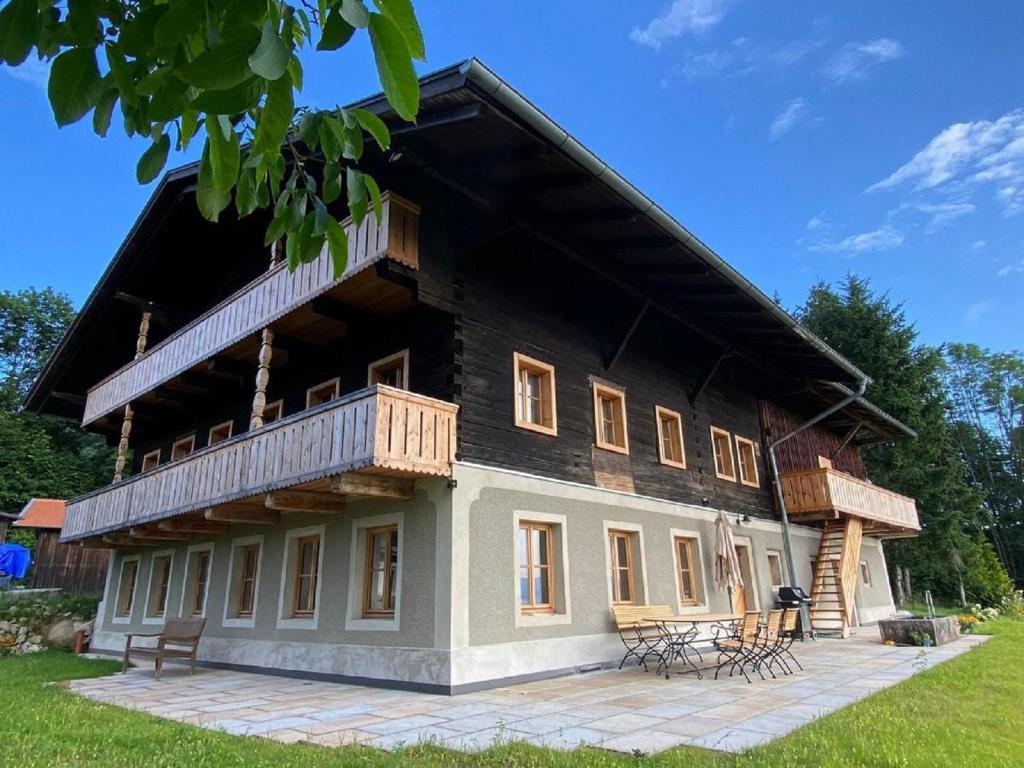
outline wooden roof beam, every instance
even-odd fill
[[[170,531],[163,531],[158,529],[145,527],[133,527],[129,529],[129,536],[133,539],[137,539],[159,541],[187,541],[191,540],[191,535],[187,533]]]
[[[642,304],[630,325],[620,340],[613,348],[611,352],[605,359],[604,370],[609,371],[622,355],[625,349],[651,305],[651,301],[647,299]]]
[[[260,509],[252,507],[243,508],[237,507],[216,507],[205,510],[204,516],[206,520],[219,522],[249,524],[266,524],[275,525],[279,523],[281,516],[279,511],[266,509]]]
[[[411,500],[414,495],[414,483],[412,479],[387,477],[381,475],[348,473],[334,478],[331,483],[331,490],[335,493],[354,496],[407,500]]]
[[[194,517],[183,517],[164,520],[157,523],[157,529],[160,531],[195,534],[213,534],[217,535],[225,533],[228,529],[227,523],[216,522]]]
[[[337,494],[299,490],[284,490],[268,493],[265,498],[265,506],[269,509],[285,512],[339,513],[345,511],[345,496]]]

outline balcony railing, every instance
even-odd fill
[[[267,272],[91,388],[87,394],[82,425],[87,425],[129,403],[140,396],[247,337],[334,287],[375,262],[387,258],[417,268],[419,208],[391,193],[384,193],[381,227],[371,212],[358,228],[350,221],[345,224],[348,237],[348,264],[340,278],[334,279],[331,260],[325,253],[311,263],[302,265],[292,273],[283,265]]]
[[[915,531],[920,529],[915,500],[833,469],[814,469],[802,471],[783,473],[780,478],[788,515],[797,520],[836,513],[854,516],[902,531]]]
[[[347,472],[366,472],[395,477],[449,476],[455,451],[456,405],[385,386],[373,386],[274,422],[136,476],[68,502],[62,540],[80,539],[163,519]]]

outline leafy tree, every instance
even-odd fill
[[[892,563],[911,568],[915,589],[930,589],[939,597],[949,600],[959,599],[961,580],[968,598],[987,603],[995,602],[1010,589],[1010,583],[984,534],[991,520],[983,505],[983,494],[968,480],[968,471],[948,420],[949,403],[943,383],[944,360],[939,350],[917,343],[917,332],[906,318],[901,305],[893,303],[888,296],[874,294],[868,282],[851,275],[837,288],[821,282],[812,288],[808,300],[796,313],[804,324],[873,378],[866,397],[916,431],[917,439],[863,449],[866,467],[873,481],[916,499],[923,530],[918,538],[894,541],[889,547]]]
[[[23,400],[45,361],[76,314],[68,297],[49,288],[38,290],[32,288],[16,292],[0,291],[0,410],[13,411]]]
[[[295,110],[296,95],[303,88],[303,68],[298,53],[315,45],[317,51],[336,51],[351,42],[359,32],[368,35],[384,94],[397,115],[411,122],[419,109],[419,88],[412,59],[425,60],[425,44],[410,0],[375,0],[372,11],[363,0],[10,0],[0,11],[0,63],[21,66],[32,53],[51,63],[47,92],[58,126],[73,124],[91,113],[95,133],[105,137],[119,108],[125,133],[151,141],[137,163],[138,182],[149,183],[162,172],[171,150],[184,151],[198,134],[205,133],[196,196],[201,215],[214,222],[232,202],[240,218],[271,205],[275,212],[266,234],[267,244],[284,237],[290,269],[319,256],[326,242],[337,275],[344,269],[347,253],[346,233],[326,207],[345,194],[350,215],[359,224],[372,203],[380,219],[380,191],[372,178],[358,169],[367,134],[383,151],[390,143],[389,131],[378,117],[365,109]]]

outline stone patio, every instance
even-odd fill
[[[693,674],[675,675],[669,680],[635,669],[601,671],[522,684],[452,697],[201,668],[193,678],[183,666],[168,664],[161,682],[155,682],[149,664],[111,677],[71,682],[70,690],[89,698],[228,733],[331,746],[359,743],[390,749],[425,741],[465,751],[481,750],[501,742],[520,741],[568,751],[584,743],[615,751],[652,753],[683,745],[735,752],[766,743],[827,714],[973,648],[987,638],[969,635],[940,648],[887,647],[878,640],[877,629],[869,627],[847,640],[821,640],[795,645],[794,650],[806,671],[748,684],[740,677],[698,680]]]

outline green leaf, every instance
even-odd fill
[[[105,137],[109,128],[112,118],[113,111],[117,101],[119,94],[117,89],[111,88],[103,93],[98,101],[93,114],[93,129],[96,134],[101,137]]]
[[[169,9],[170,5],[158,5],[145,8],[137,13],[124,25],[118,38],[119,46],[125,55],[147,59],[151,58],[154,39],[155,27],[159,20]]]
[[[155,179],[162,171],[166,163],[170,147],[170,138],[168,134],[161,134],[141,156],[137,165],[137,179],[140,184],[146,184]]]
[[[212,175],[212,169],[210,163],[209,141],[206,141],[201,159],[196,194],[198,207],[201,213],[207,220],[216,223],[220,213],[232,202],[230,193],[218,190],[213,184]]]
[[[179,117],[188,104],[188,86],[183,82],[169,73],[164,82],[153,95],[149,105],[147,116],[151,121],[169,121]]]
[[[253,77],[236,87],[224,90],[202,91],[192,102],[190,106],[194,109],[204,112],[225,115],[234,115],[247,111],[256,107],[263,92],[263,84],[259,77]]]
[[[341,146],[337,139],[337,134],[335,128],[337,121],[332,117],[325,115],[322,120],[319,130],[319,139],[321,148],[325,158],[329,161],[336,161],[341,153]]]
[[[268,80],[277,80],[285,73],[291,53],[282,41],[272,23],[268,20],[263,26],[260,43],[256,49],[248,59],[248,63],[253,73]]]
[[[317,45],[317,50],[326,51],[336,50],[346,44],[355,32],[355,27],[350,24],[343,18],[339,9],[331,8],[322,27],[321,38]]]
[[[367,206],[367,190],[362,178],[363,174],[352,168],[346,168],[346,182],[349,210],[353,221],[357,226],[361,224],[366,216]]]
[[[270,83],[268,87],[267,98],[259,116],[255,131],[255,146],[257,150],[278,153],[291,124],[294,109],[293,104],[293,92],[290,77],[283,77]]]
[[[217,47],[202,53],[192,61],[176,69],[177,76],[190,85],[209,90],[224,90],[236,87],[253,76],[248,61],[258,43],[259,34],[257,30],[247,28],[242,36],[221,42]]]
[[[130,106],[137,104],[136,87],[131,66],[117,46],[108,42],[105,46],[106,58],[111,75],[120,92],[122,102]]]
[[[4,62],[13,67],[20,65],[26,60],[36,40],[40,23],[38,8],[38,0],[13,0],[0,11],[0,62]]]
[[[236,208],[240,217],[245,217],[252,213],[257,207],[258,202],[256,177],[254,169],[250,169],[242,172],[238,179],[235,194],[235,202]]]
[[[340,7],[340,14],[344,20],[354,27],[359,28],[363,28],[367,27],[370,21],[370,15],[362,1],[363,0],[342,0]]]
[[[344,156],[350,159],[357,160],[361,158],[363,151],[363,134],[361,128],[357,126],[344,129]]]
[[[154,27],[153,38],[156,47],[160,48],[176,46],[183,41],[194,31],[204,24],[206,15],[206,0],[177,0],[169,5],[168,9],[156,23]]]
[[[292,55],[287,66],[287,70],[291,78],[295,90],[301,92],[303,87],[303,70],[301,62],[297,56]]]
[[[408,49],[413,58],[422,61],[426,60],[423,36],[410,0],[375,0],[376,4],[383,14],[391,20],[402,34],[406,41]]]
[[[240,166],[240,144],[239,137],[225,116],[208,115],[205,122],[208,139],[209,156],[212,184],[216,190],[228,193],[237,180]]]
[[[337,163],[332,162],[325,164],[323,175],[323,184],[322,195],[324,202],[329,204],[339,199],[341,192],[341,166]]]
[[[328,217],[325,228],[325,233],[333,268],[333,276],[335,280],[339,279],[343,274],[347,266],[348,254],[348,239],[345,231],[334,217]]]
[[[380,227],[382,220],[382,201],[381,192],[377,183],[369,174],[362,174],[362,179],[369,194],[372,202],[375,218],[376,226]]]
[[[378,116],[366,109],[362,108],[355,108],[350,110],[355,116],[360,126],[371,135],[382,150],[386,150],[390,145],[390,134],[386,125]]]
[[[82,118],[97,102],[103,90],[103,85],[99,73],[94,50],[86,48],[72,48],[62,53],[53,61],[48,86],[48,95],[58,126],[68,125]]]
[[[412,61],[404,38],[391,20],[381,14],[371,14],[369,25],[369,34],[381,83],[388,101],[398,115],[407,121],[413,121],[419,108],[419,83],[412,66]]]
[[[314,149],[318,146],[319,140],[319,129],[321,122],[321,114],[317,112],[306,112],[299,121],[296,132],[299,139],[307,145],[310,149]]]
[[[199,114],[197,110],[193,109],[185,109],[181,116],[179,142],[182,149],[186,148],[198,129],[199,121]]]

